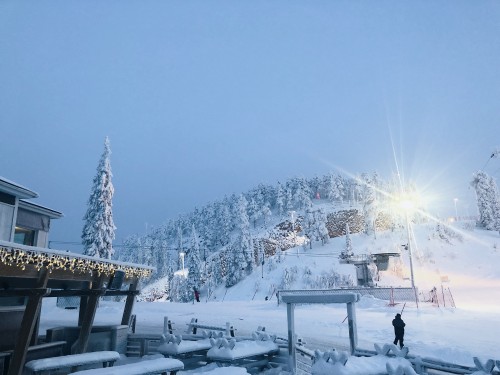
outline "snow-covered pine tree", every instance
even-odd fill
[[[233,286],[244,278],[246,273],[253,268],[253,247],[251,243],[250,232],[250,225],[247,212],[247,207],[248,203],[246,199],[242,194],[238,201],[238,223],[239,235],[235,244],[229,249],[231,258],[228,271],[228,274],[226,278],[226,286],[229,287]]]
[[[88,201],[86,213],[84,217],[85,222],[82,233],[83,254],[100,258],[110,259],[113,254],[112,242],[115,237],[115,232],[116,228],[113,221],[112,204],[114,189],[112,182],[112,175],[110,159],[111,152],[109,140],[107,136],[104,143],[104,150],[97,168],[97,173],[94,178],[91,193]]]
[[[316,220],[314,213],[312,209],[311,209],[306,210],[306,211],[304,219],[302,223],[302,229],[303,233],[309,240],[309,248],[312,249],[312,243],[315,239],[316,231],[316,223],[315,218]]]
[[[483,171],[479,171],[474,174],[471,184],[474,188],[476,192],[477,202],[479,213],[479,224],[488,230],[496,230],[497,228],[495,209],[495,205],[497,205],[498,197],[495,197],[496,189],[496,185],[491,177]]]
[[[350,236],[349,224],[347,222],[346,224],[345,233],[346,239],[346,243],[345,248],[341,251],[340,256],[341,259],[348,259],[354,256],[353,250],[352,243]]]
[[[336,174],[335,180],[334,182],[336,186],[336,190],[338,193],[338,199],[340,203],[343,203],[344,199],[344,196],[347,196],[346,191],[344,179],[339,173],[337,176]]]
[[[277,189],[277,193],[276,204],[279,216],[282,218],[285,212],[285,192],[280,182],[278,180]]]
[[[183,241],[183,230],[181,226],[182,225],[178,225],[177,230],[177,249],[178,253],[177,260],[177,270],[181,270],[183,267],[183,258],[185,256],[180,254],[185,254],[184,250]]]
[[[261,217],[262,212],[257,204],[256,200],[252,197],[251,199],[250,197],[250,203],[249,203],[247,208],[248,214],[248,216],[253,223],[253,227],[256,228],[256,224],[257,220]]]
[[[309,186],[303,178],[299,178],[297,181],[297,186],[294,197],[294,201],[297,207],[301,209],[306,209],[312,207],[312,202],[311,198],[312,194],[311,190]]]
[[[322,245],[328,243],[329,239],[329,234],[328,230],[326,226],[327,222],[327,217],[323,209],[319,209],[316,213],[316,228],[318,235],[322,242]]]
[[[219,226],[221,234],[220,238],[221,246],[227,245],[230,241],[231,232],[233,228],[231,213],[231,209],[229,201],[227,198],[225,198],[221,208],[221,212]]]
[[[269,203],[265,203],[261,211],[264,223],[264,228],[267,228],[267,224],[269,220],[269,219],[272,215],[272,212],[269,206]]]
[[[137,235],[133,235],[126,238],[123,242],[123,244],[119,251],[116,253],[117,257],[117,260],[124,262],[136,263],[145,264],[142,260],[142,249],[141,238]]]
[[[369,176],[364,175],[363,195],[362,193],[363,201],[363,210],[365,225],[365,234],[373,234],[375,231],[375,221],[377,213],[377,202],[376,198],[375,189]]]
[[[493,224],[494,229],[500,232],[500,197],[498,188],[494,178],[490,176],[489,178],[489,182],[491,187],[489,190],[492,204],[491,203],[493,215],[494,225]]]
[[[295,207],[293,197],[293,188],[291,180],[286,181],[285,194],[285,207],[287,212],[293,210]]]
[[[200,241],[197,232],[193,224],[191,234],[189,249],[186,256],[186,264],[189,270],[188,275],[188,289],[194,291],[194,289],[199,291],[201,286],[201,264],[202,264],[200,256]]]
[[[328,193],[328,199],[332,202],[340,202],[341,200],[341,193],[337,184],[336,176],[332,174],[330,176],[329,190]]]

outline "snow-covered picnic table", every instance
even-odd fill
[[[255,333],[255,340],[248,340],[236,341],[234,338],[229,340],[225,338],[211,339],[212,344],[212,348],[207,351],[207,359],[224,366],[229,364],[242,367],[263,367],[269,364],[269,359],[280,352],[278,345],[274,342],[276,338],[262,333]]]
[[[44,371],[56,370],[57,369],[71,368],[80,366],[100,364],[105,367],[110,366],[121,357],[117,351],[100,351],[98,352],[93,352],[85,353],[39,359],[30,361],[25,364],[25,368],[35,374],[41,373]]]
[[[162,339],[162,343],[158,346],[157,351],[166,357],[169,356],[173,357],[192,354],[196,353],[205,352],[209,350],[212,346],[209,338],[198,340],[185,340],[179,337],[179,339],[174,341],[167,341]]]
[[[78,375],[142,375],[165,374],[175,375],[180,370],[184,369],[184,365],[182,361],[170,358],[157,358],[155,359],[142,361],[111,367],[79,371],[72,374]]]

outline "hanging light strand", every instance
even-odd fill
[[[81,273],[113,275],[117,271],[123,271],[127,277],[149,277],[154,269],[150,268],[120,264],[92,259],[66,256],[54,254],[0,246],[0,263],[9,266],[15,266],[24,271],[28,265],[35,267],[39,272],[42,268],[46,268],[51,274],[54,270],[68,270],[74,273],[76,272]]]

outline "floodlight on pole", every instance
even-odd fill
[[[411,286],[414,290],[415,287],[414,278],[413,262],[412,255],[411,239],[410,222],[409,215],[411,211],[415,208],[415,202],[407,197],[403,197],[399,202],[400,207],[404,210],[406,219],[407,238],[408,244],[407,242],[407,246],[409,253],[410,264],[411,280]]]
[[[455,221],[458,221],[458,215],[457,204],[458,198],[454,198],[454,202],[455,214]]]

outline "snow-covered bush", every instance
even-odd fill
[[[311,269],[307,266],[305,266],[303,271],[303,275],[302,279],[304,284],[304,286],[306,289],[311,288],[313,282],[313,278]]]
[[[457,231],[441,222],[437,222],[434,231],[431,235],[432,237],[441,239],[442,240],[448,243],[451,243],[451,240],[455,239],[461,242],[463,241],[463,236]]]
[[[337,287],[346,287],[353,286],[353,282],[350,275],[342,275],[337,272],[333,269],[327,271],[323,271],[320,276],[317,277],[313,285],[313,289],[329,289]]]
[[[270,272],[274,271],[277,267],[276,261],[275,257],[269,257],[267,261],[267,271]]]
[[[295,282],[297,278],[298,270],[296,266],[289,268],[288,267],[283,270],[283,272],[281,281],[280,285],[281,289],[290,289],[291,285]]]

